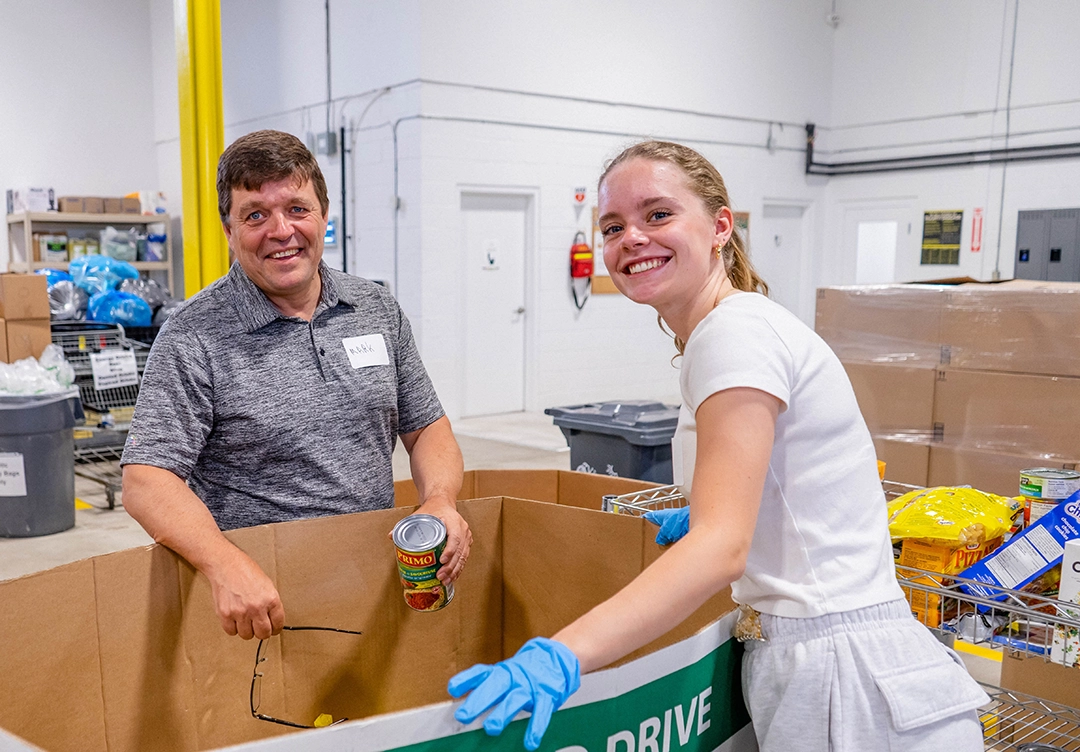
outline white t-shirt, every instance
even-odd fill
[[[733,598],[762,612],[785,617],[813,617],[865,607],[904,597],[895,577],[884,496],[877,473],[875,449],[843,367],[826,343],[786,309],[757,293],[733,293],[724,299],[691,333],[681,365],[680,383],[683,401],[673,444],[674,481],[690,494],[696,453],[696,410],[707,397],[729,388],[751,387],[775,396],[782,402],[757,522],[744,576],[732,584]]]

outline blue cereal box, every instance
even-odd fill
[[[961,589],[970,594],[1003,601],[1007,595],[998,591],[999,588],[1018,590],[1062,561],[1066,541],[1080,538],[1080,491],[1078,491],[998,548],[995,552],[959,573],[959,577],[986,583],[994,587],[986,588],[970,583],[961,583]]]

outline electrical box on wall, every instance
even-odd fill
[[[1026,210],[1018,213],[1017,237],[1014,274],[1016,278],[1051,281],[1080,281],[1080,209]]]
[[[334,156],[337,152],[338,133],[332,131],[324,131],[326,132],[315,133],[307,132],[306,143],[308,149],[317,155]]]

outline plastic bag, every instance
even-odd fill
[[[60,321],[82,321],[85,317],[89,300],[88,292],[77,286],[70,279],[59,281],[49,287],[48,291],[51,320]]]
[[[1013,520],[1024,507],[1019,500],[987,493],[970,488],[954,487],[938,487],[913,491],[888,503],[890,533],[894,542],[905,539],[913,539],[947,543],[957,546],[978,545],[1002,536],[1012,528]]]
[[[153,319],[153,325],[158,327],[162,326],[175,311],[182,305],[182,301],[178,301],[172,300],[162,305],[156,312]]]
[[[101,255],[126,262],[133,262],[137,260],[140,240],[145,244],[146,238],[137,228],[131,228],[125,231],[118,230],[114,227],[109,226],[101,231],[100,236]]]
[[[100,293],[115,289],[123,279],[137,279],[139,274],[135,267],[125,262],[99,255],[89,255],[72,260],[68,268],[76,285],[83,289],[91,296]]]
[[[0,363],[0,393],[8,395],[38,395],[70,393],[75,376],[73,368],[64,360],[62,350],[53,343],[45,348],[40,361],[33,358],[25,358],[12,364]]]
[[[172,300],[169,290],[154,280],[145,278],[126,279],[121,282],[118,289],[123,292],[131,293],[143,299],[154,309]]]
[[[42,275],[46,277],[47,286],[50,290],[58,281],[71,281],[72,278],[70,274],[59,269],[49,268],[37,270],[36,274]]]
[[[131,293],[113,290],[93,295],[90,299],[88,309],[88,321],[140,327],[150,326],[153,318],[150,306],[142,299]]]
[[[74,369],[64,356],[62,348],[55,344],[48,344],[38,360],[41,367],[51,374],[59,385],[65,388],[69,388],[73,385],[75,378]]]

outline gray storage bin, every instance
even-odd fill
[[[0,396],[0,537],[27,537],[51,534],[71,528],[75,524],[74,491],[74,452],[73,427],[84,418],[78,393],[56,395],[28,396]]]
[[[668,484],[673,483],[671,441],[678,421],[678,407],[652,401],[622,401],[549,408],[543,412],[553,416],[554,422],[563,432],[571,449],[571,469]]]

